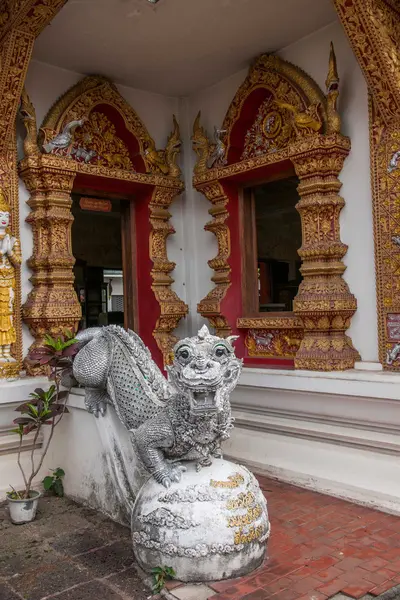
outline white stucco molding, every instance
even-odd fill
[[[304,392],[339,395],[400,400],[400,373],[393,373],[378,371],[354,369],[342,372],[327,372],[295,371],[255,368],[244,368],[240,380],[239,388],[249,388],[277,390],[291,390],[297,392]]]

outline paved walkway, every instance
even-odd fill
[[[129,529],[114,523],[94,511],[77,505],[69,500],[48,497],[41,499],[39,512],[36,520],[28,525],[14,526],[9,521],[7,508],[0,507],[0,600],[40,600],[49,598],[60,600],[146,600],[150,593],[141,580],[133,563],[132,547]]]
[[[322,495],[260,477],[259,481],[267,499],[272,529],[268,550],[270,558],[258,572],[252,576],[233,582],[214,583],[210,586],[218,593],[212,600],[265,600],[273,596],[273,600],[322,600],[333,597],[340,592],[356,599],[364,597],[367,593],[377,597],[400,583],[400,518]]]
[[[268,559],[260,569],[247,578],[198,586],[181,586],[175,581],[169,588],[169,597],[184,600],[266,600],[324,600],[332,597],[343,600],[343,594],[354,599],[371,599],[385,593],[400,584],[400,518],[263,478],[258,478],[268,501],[272,530]],[[73,600],[143,600],[150,595],[139,576],[134,564],[129,530],[110,521],[94,511],[77,505],[66,499],[46,498],[41,500],[40,514],[33,524],[18,527],[11,525],[5,508],[0,508],[0,600],[42,600],[46,599]],[[395,589],[390,598],[400,598]]]

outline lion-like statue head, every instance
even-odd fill
[[[171,383],[190,400],[191,412],[195,415],[200,415],[206,413],[223,411],[225,401],[238,382],[242,367],[242,361],[236,357],[232,343],[238,336],[231,336],[225,339],[211,335],[207,327],[203,326],[196,336],[184,339],[177,343],[174,349],[174,361],[172,366],[168,368]]]

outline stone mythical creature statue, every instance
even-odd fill
[[[60,154],[63,150],[67,149],[67,157],[71,154],[73,144],[73,140],[74,132],[77,127],[81,127],[88,118],[84,117],[79,120],[74,120],[66,124],[62,132],[58,134],[51,140],[43,145],[43,148],[46,153]]]
[[[227,161],[225,156],[226,152],[226,145],[221,137],[227,133],[227,130],[219,129],[214,125],[214,135],[215,147],[209,159],[207,164],[208,168],[218,165],[225,165]]]
[[[391,173],[395,170],[397,169],[399,160],[400,160],[400,149],[393,154],[391,159],[390,160],[388,168],[388,172]]]
[[[400,344],[398,343],[393,346],[391,350],[388,350],[386,360],[386,364],[389,365],[393,365],[393,363],[397,360],[400,353]]]
[[[138,455],[146,468],[158,482],[168,488],[172,482],[179,482],[184,469],[176,460],[197,460],[197,468],[211,465],[213,457],[221,457],[221,442],[229,437],[232,421],[229,397],[237,383],[243,362],[236,358],[232,344],[235,336],[225,339],[211,335],[205,325],[196,336],[179,341],[174,350],[174,363],[168,369],[169,380],[165,378],[152,359],[149,351],[134,332],[115,326],[109,327],[89,329],[78,334],[77,338],[82,346],[74,359],[73,372],[75,379],[86,388],[86,408],[97,416],[105,414],[107,404],[111,404],[126,428],[131,432]]]

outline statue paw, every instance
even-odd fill
[[[187,468],[183,466],[178,463],[174,463],[176,464],[166,466],[165,468],[158,472],[153,474],[153,476],[157,482],[164,486],[164,487],[169,488],[173,482],[178,483],[181,479],[182,474]]]
[[[98,402],[100,403],[92,404],[88,404],[87,407],[88,412],[92,414],[97,418],[99,417],[99,413],[103,417],[106,413],[106,403],[104,402]]]
[[[182,474],[182,473],[186,471],[186,467],[185,467],[179,463],[176,463],[170,466],[170,474],[169,476],[171,480],[175,482],[179,482],[181,480]]]
[[[196,463],[196,472],[198,472],[204,467],[209,467],[212,465],[212,461],[210,457],[208,456],[200,460]]]

